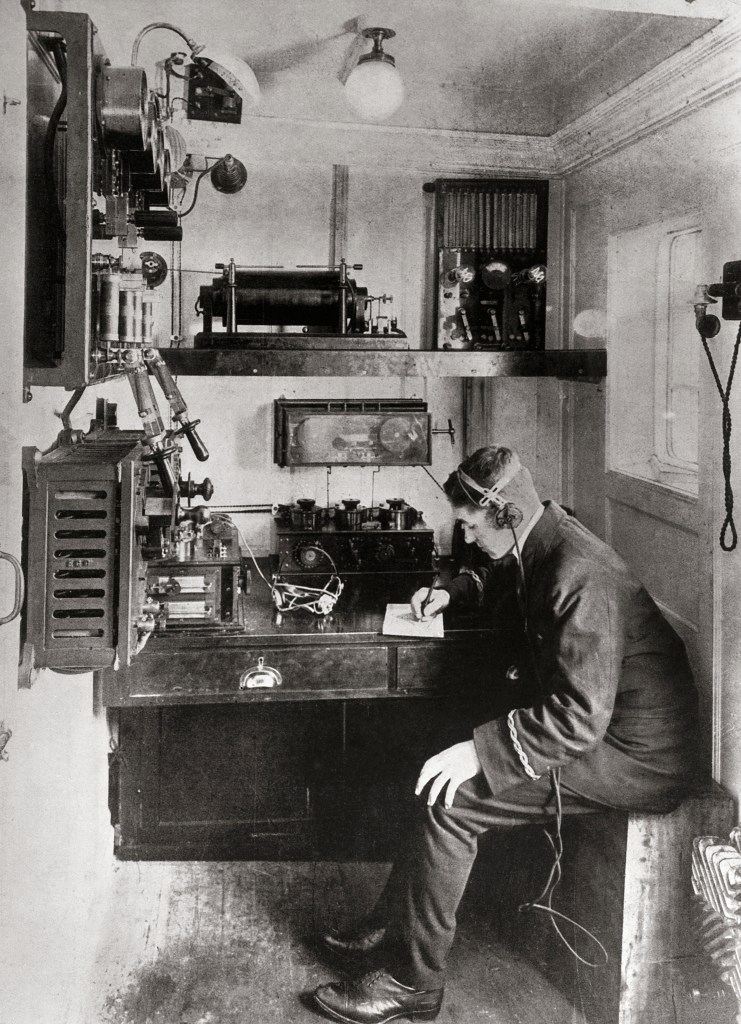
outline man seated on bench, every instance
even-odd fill
[[[499,446],[476,450],[448,479],[444,489],[467,542],[473,541],[494,561],[474,570],[464,570],[448,587],[415,593],[411,604],[418,618],[438,615],[450,604],[479,604],[492,589],[507,588],[525,634],[527,657],[507,674],[522,681],[521,696],[514,711],[474,728],[472,737],[432,756],[422,767],[416,786],[420,812],[374,911],[347,934],[330,932],[320,938],[326,950],[359,963],[369,955],[386,964],[353,980],[319,986],[314,995],[315,1007],[334,1020],[379,1024],[401,1018],[430,1021],[438,1015],[443,999],[446,959],[454,937],[457,911],[477,852],[477,837],[494,826],[551,820],[556,813],[587,813],[605,808],[655,812],[674,810],[699,774],[697,697],[684,646],[644,588],[618,555],[554,502],[541,503],[530,474],[511,450]]]

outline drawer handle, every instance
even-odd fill
[[[263,657],[259,657],[257,667],[244,672],[240,678],[239,685],[239,689],[266,688],[273,688],[282,684],[282,677],[280,672],[275,668],[269,666],[265,666]]]

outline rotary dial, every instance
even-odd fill
[[[314,569],[323,564],[325,567],[328,563],[324,551],[319,545],[306,543],[301,543],[295,546],[293,556],[295,562],[305,569]]]

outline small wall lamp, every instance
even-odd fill
[[[202,180],[208,174],[212,185],[218,192],[231,195],[240,191],[246,183],[248,175],[244,164],[238,159],[227,153],[225,156],[219,158],[215,164],[208,166],[197,173],[192,199],[188,208],[179,212],[180,220],[190,214],[197,202],[199,187]],[[187,161],[183,169],[188,167]]]
[[[244,164],[230,154],[227,154],[211,168],[210,177],[212,185],[216,190],[225,194],[234,194],[243,188],[247,180],[247,171]]]
[[[246,62],[231,54],[216,50],[204,44],[199,44],[176,25],[168,22],[155,22],[145,26],[138,34],[132,47],[131,66],[137,66],[139,46],[145,36],[156,29],[166,29],[179,35],[187,44],[191,59],[201,68],[218,76],[227,88],[232,90],[250,107],[255,106],[260,100],[260,88],[254,72]],[[208,120],[220,120],[220,117],[202,117]]]
[[[395,65],[395,58],[383,50],[383,41],[394,37],[396,33],[392,29],[375,27],[365,29],[362,34],[367,38],[373,40],[373,50],[361,56],[345,81],[345,93],[349,104],[355,112],[365,119],[371,121],[383,121],[398,109],[404,98],[404,88],[402,79]]]

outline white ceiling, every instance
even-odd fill
[[[38,4],[45,9],[85,10],[97,25],[104,48],[114,63],[129,63],[131,44],[139,29],[154,20],[172,21],[196,39],[229,50],[252,65],[262,88],[259,116],[349,122],[356,120],[345,102],[338,74],[353,44],[352,24],[381,25],[395,29],[397,36],[385,47],[395,57],[406,86],[406,100],[388,123],[401,127],[459,129],[505,134],[549,136],[711,29],[727,15],[741,10],[735,0],[450,0],[380,0],[209,0],[160,0],[154,7],[149,0],[45,0]],[[182,46],[175,34],[157,30],[143,39],[138,58],[146,68]]]

